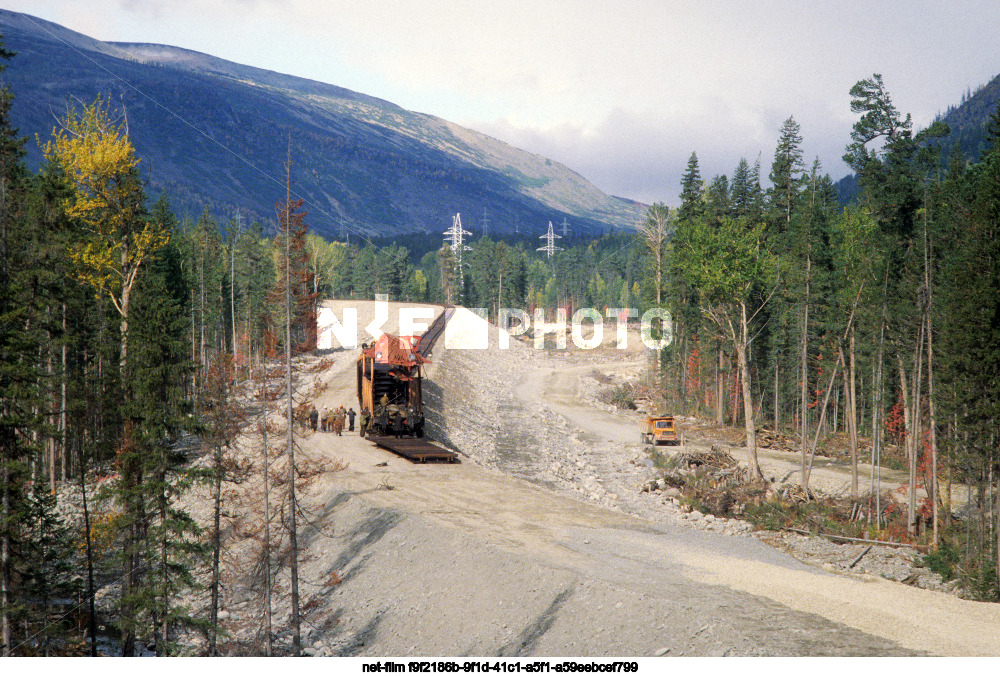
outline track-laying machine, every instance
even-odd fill
[[[415,461],[440,460],[453,462],[458,459],[456,454],[424,440],[424,418],[422,396],[422,365],[429,361],[418,349],[422,340],[418,337],[383,334],[374,342],[363,346],[357,362],[357,389],[359,406],[371,414],[367,435],[377,445]]]

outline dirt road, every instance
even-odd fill
[[[461,464],[413,465],[353,435],[312,434],[302,441],[304,454],[349,461],[348,470],[326,475],[311,487],[306,502],[308,520],[300,540],[307,548],[303,573],[309,651],[328,655],[1000,655],[1000,608],[882,580],[849,577],[810,567],[745,534],[736,536],[689,528],[679,513],[652,507],[637,489],[647,469],[635,463],[637,434],[634,421],[584,403],[576,392],[581,375],[594,368],[635,368],[634,364],[575,356],[563,365],[561,355],[536,351],[515,343],[510,350],[437,350],[425,385],[430,433],[464,455]],[[354,403],[353,350],[317,356],[331,363],[314,377],[327,386],[317,401],[320,406]]]

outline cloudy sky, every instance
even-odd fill
[[[840,159],[853,123],[848,92],[854,82],[880,72],[899,110],[911,113],[918,129],[1000,72],[1000,0],[727,0],[379,0],[0,0],[0,7],[30,13],[102,40],[163,43],[196,50],[237,62],[323,81],[392,101],[408,109],[434,114],[567,164],[608,193],[645,201],[678,202],[680,176],[692,151],[697,152],[703,177],[730,175],[741,157],[760,161],[766,178],[780,125],[791,115],[800,124],[806,162],[818,157],[835,181],[849,171]]]

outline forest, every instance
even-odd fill
[[[175,216],[168,195],[148,196],[122,113],[107,99],[80,104],[40,143],[46,160],[36,174],[24,165],[25,139],[10,125],[11,92],[0,91],[0,642],[3,655],[96,654],[95,590],[114,581],[120,588],[112,618],[122,654],[134,654],[143,636],[156,656],[184,653],[183,632],[202,632],[213,655],[220,641],[218,607],[223,485],[251,469],[234,464],[225,451],[250,420],[235,402],[240,392],[257,392],[262,407],[288,399],[288,440],[265,423],[255,424],[265,458],[288,473],[279,501],[292,501],[288,516],[274,523],[294,567],[296,467],[290,398],[281,395],[293,356],[315,348],[315,310],[323,298],[392,299],[483,307],[494,317],[500,308],[668,308],[674,317],[674,343],[657,356],[659,395],[670,410],[744,428],[751,481],[758,480],[756,437],[764,427],[793,436],[802,452],[801,484],[806,490],[817,446],[836,433],[849,438],[851,462],[905,468],[909,474],[906,508],[898,511],[875,483],[862,486],[855,471],[851,494],[868,537],[924,543],[937,564],[962,581],[969,597],[1000,602],[1000,231],[1000,110],[991,117],[980,157],[941,156],[932,140],[946,131],[940,122],[916,133],[908,116],[896,110],[880,76],[873,75],[850,90],[850,107],[858,116],[844,153],[862,188],[858,202],[841,209],[830,177],[804,159],[803,140],[793,116],[782,125],[765,189],[759,164],[740,159],[731,175],[702,179],[695,151],[687,163],[678,209],[655,203],[637,229],[588,240],[567,236],[553,255],[540,252],[541,240],[472,238],[459,268],[452,249],[421,238],[333,243],[308,232],[308,215],[291,191],[294,157],[287,163],[288,192],[277,196],[274,223],[217,222],[208,214]],[[198,485],[214,495],[214,526],[198,524],[179,499]],[[82,500],[82,529],[59,517],[55,496],[68,489]],[[179,601],[191,589],[210,595],[210,613],[203,617]],[[272,533],[260,533],[265,579],[289,557],[270,557]],[[967,486],[967,500],[960,511],[950,501],[954,486]],[[2,68],[16,67],[16,58],[0,44]],[[208,451],[211,462],[193,465],[190,455]]]

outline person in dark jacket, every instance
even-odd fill
[[[355,423],[356,413],[351,406],[347,411],[346,416],[347,414],[349,425],[349,432],[355,432]]]
[[[398,440],[403,434],[405,429],[404,424],[404,418],[400,413],[396,413],[392,421],[392,428],[395,435]]]
[[[317,431],[319,415],[317,410],[314,405],[310,411],[309,416],[309,420],[312,431]]]

